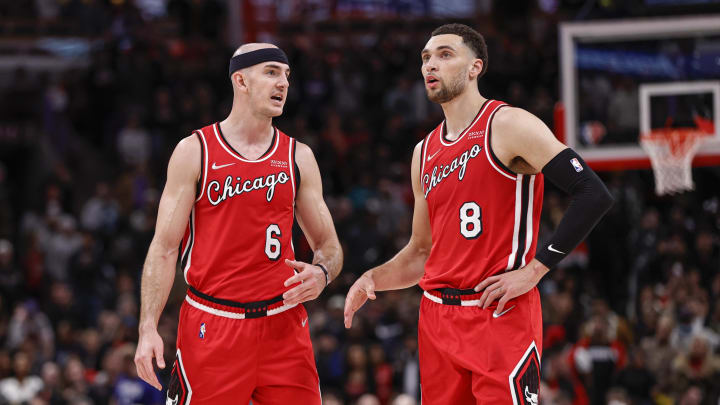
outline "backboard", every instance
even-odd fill
[[[650,167],[648,156],[638,143],[640,134],[658,128],[696,128],[713,134],[700,148],[693,162],[693,166],[720,165],[720,16],[704,17],[666,18],[616,21],[563,23],[560,30],[562,94],[565,143],[576,150],[596,170],[618,170]]]

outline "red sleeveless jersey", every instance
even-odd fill
[[[492,118],[496,112],[507,104],[490,99],[483,104],[474,120],[454,142],[445,137],[445,121],[424,138],[421,150],[421,183],[428,206],[432,237],[432,247],[420,285],[425,290],[444,288],[470,289],[486,278],[501,272],[523,267],[534,257],[543,195],[543,175],[525,175],[513,173],[499,161],[490,148]]]
[[[214,297],[240,302],[250,302],[271,299],[281,294],[289,288],[283,286],[284,281],[295,273],[284,263],[284,259],[294,259],[292,240],[296,186],[299,180],[294,157],[296,141],[275,128],[271,145],[267,152],[255,160],[249,160],[233,149],[222,134],[219,123],[195,131],[202,145],[202,164],[197,196],[181,248],[181,263],[186,282],[197,290]]]

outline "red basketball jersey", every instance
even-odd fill
[[[288,289],[283,286],[284,281],[293,275],[293,270],[284,263],[284,259],[294,259],[291,235],[293,226],[296,185],[299,180],[294,159],[295,140],[275,128],[271,145],[267,152],[255,160],[246,159],[229,145],[217,123],[194,132],[202,144],[202,167],[197,196],[182,245],[181,263],[187,283],[203,293],[219,298],[240,302],[250,302],[274,298]]]
[[[447,287],[451,288],[470,289],[486,278],[501,272],[523,267],[534,257],[543,195],[543,175],[525,175],[513,173],[497,159],[490,148],[491,122],[495,113],[506,104],[492,99],[484,103],[474,120],[455,141],[447,141],[444,121],[426,137],[422,144],[421,165],[421,182],[428,207],[432,237],[432,247],[420,285],[425,290]]]

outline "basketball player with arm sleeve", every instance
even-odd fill
[[[157,389],[161,389],[152,364],[153,356],[160,368],[164,368],[163,343],[157,331],[157,324],[173,282],[178,254],[184,276],[189,288],[180,311],[176,354],[167,391],[168,404],[278,404],[292,403],[321,404],[319,384],[307,322],[307,313],[301,303],[316,298],[341,270],[342,253],[331,217],[323,199],[319,169],[311,150],[272,126],[272,119],[282,113],[288,90],[290,69],[285,53],[271,44],[245,44],[236,51],[230,62],[230,77],[234,94],[232,110],[225,120],[202,128],[180,141],[170,159],[166,183],[160,203],[155,233],[148,252],[142,276],[139,340],[135,360],[139,376]],[[295,261],[291,236],[295,216],[314,251],[313,264]]]
[[[536,285],[547,272],[583,240],[612,204],[612,198],[603,183],[576,153],[558,141],[544,124],[532,114],[499,101],[486,99],[479,93],[477,81],[487,69],[487,50],[483,37],[469,26],[449,23],[435,30],[421,53],[423,75],[428,97],[442,106],[446,119],[415,147],[412,160],[412,186],[415,198],[412,235],[407,245],[391,260],[364,273],[349,290],[345,305],[345,326],[351,327],[353,315],[368,298],[375,299],[375,291],[405,288],[419,283],[424,292],[419,314],[418,333],[422,404],[538,404],[542,328],[540,300]],[[571,202],[558,228],[547,244],[536,251],[537,234],[542,204],[544,176],[571,195]]]

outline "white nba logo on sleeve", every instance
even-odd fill
[[[581,172],[583,169],[582,165],[580,163],[577,158],[574,158],[570,160],[570,161],[574,168],[576,172]]]

